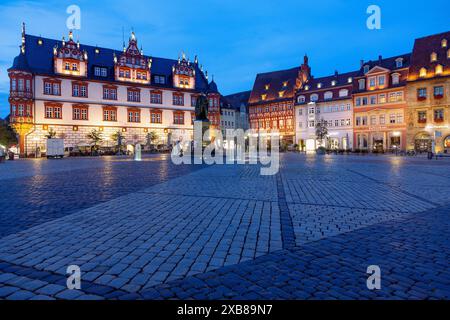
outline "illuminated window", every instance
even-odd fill
[[[335,86],[336,85],[336,81],[334,79],[331,83],[332,86]]]
[[[265,86],[265,90],[269,90],[270,86],[271,85],[267,84]]]
[[[426,77],[427,73],[427,72],[426,68],[421,68],[419,74],[420,77]]]
[[[306,85],[305,88],[305,90],[309,90],[309,85]]]
[[[266,100],[267,95],[266,94],[262,94],[261,96],[261,100],[264,100],[262,101]]]
[[[299,103],[304,103],[305,101],[305,96],[301,95],[302,96],[298,96],[297,101]]]
[[[352,83],[353,80],[352,77],[350,77],[347,79],[348,83]]]
[[[310,101],[313,102],[318,101],[318,94],[312,94],[310,98]]]
[[[432,62],[438,61],[437,60],[437,55],[434,51],[430,56],[431,63]]]
[[[285,91],[280,91],[279,94],[279,96],[281,99],[284,95]]]
[[[318,87],[320,89],[322,86],[321,82],[320,84],[319,82],[317,85],[317,89]]]
[[[447,40],[445,39],[444,38],[441,42],[441,46],[442,48],[446,48],[447,46]]]
[[[437,65],[435,69],[435,73],[438,75],[442,74],[443,70],[443,66],[441,65]]]

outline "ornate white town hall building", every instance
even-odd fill
[[[197,58],[191,62],[183,55],[177,60],[145,56],[137,41],[135,34],[131,33],[128,44],[120,51],[85,45],[74,41],[72,31],[67,38],[59,41],[26,34],[23,26],[20,53],[14,60],[13,66],[8,70],[10,81],[10,120],[19,138],[20,155],[24,156],[34,154],[38,146],[44,152],[46,147],[46,135],[51,131],[56,131],[56,137],[64,138],[65,147],[87,146],[90,142],[86,135],[93,130],[102,132],[103,144],[114,145],[111,136],[118,131],[123,133],[126,144],[146,143],[147,133],[153,131],[159,136],[157,143],[170,144],[181,139],[186,140],[192,139],[193,121],[195,116],[194,109],[197,96],[202,93],[207,94],[209,101],[209,119],[212,125],[218,126],[220,122],[220,95],[213,80],[209,84],[207,74],[199,64]]]

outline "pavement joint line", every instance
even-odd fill
[[[288,204],[293,205],[305,205],[323,207],[335,208],[352,209],[368,210],[378,212],[392,212],[404,214],[418,213],[426,211],[428,211],[428,209],[423,210],[418,212],[419,211],[392,211],[384,209],[372,208],[365,207],[351,206],[339,205],[331,204],[320,204],[316,203],[304,202],[298,201],[300,202],[291,201],[287,201]]]
[[[202,195],[197,195],[187,194],[177,193],[177,196],[187,197],[206,198],[218,199],[231,200],[253,201],[258,201],[272,203],[278,203],[278,200],[261,199],[249,198],[241,198],[225,196]],[[136,193],[140,193],[158,195],[173,195],[173,193],[165,192],[149,191],[141,190],[139,191],[134,192]]]
[[[353,170],[351,169],[346,169],[347,171],[352,172],[368,179],[373,181],[377,183],[388,187],[406,195],[414,198],[421,201],[432,205],[436,207],[440,207],[440,204],[434,202],[416,195],[406,191],[400,188],[401,187],[394,186],[388,183],[377,180],[361,173]]]
[[[277,191],[279,208],[280,214],[281,232],[283,245],[283,249],[289,249],[295,247],[296,243],[296,236],[294,231],[292,218],[290,214],[289,207],[287,204],[284,189],[284,187],[281,174],[279,172],[276,177]]]

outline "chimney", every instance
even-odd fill
[[[335,70],[335,77],[339,76],[338,75],[338,70]]]
[[[382,55],[379,55],[379,64],[381,64],[382,60]]]
[[[364,64],[364,60],[360,60],[360,67],[362,68]]]

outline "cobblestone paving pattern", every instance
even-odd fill
[[[280,174],[270,177],[259,176],[259,166],[241,165],[205,166],[173,166],[167,157],[151,157],[140,163],[117,158],[103,159],[70,159],[59,162],[18,161],[7,169],[0,165],[1,207],[9,205],[8,212],[0,213],[0,299],[254,299],[441,299],[450,297],[450,218],[450,163],[447,159],[428,161],[421,158],[358,156],[311,156],[283,154]],[[372,264],[380,265],[382,275],[382,290],[369,291],[366,286],[366,267]],[[66,267],[77,263],[82,269],[82,290],[68,290],[66,286]]]

